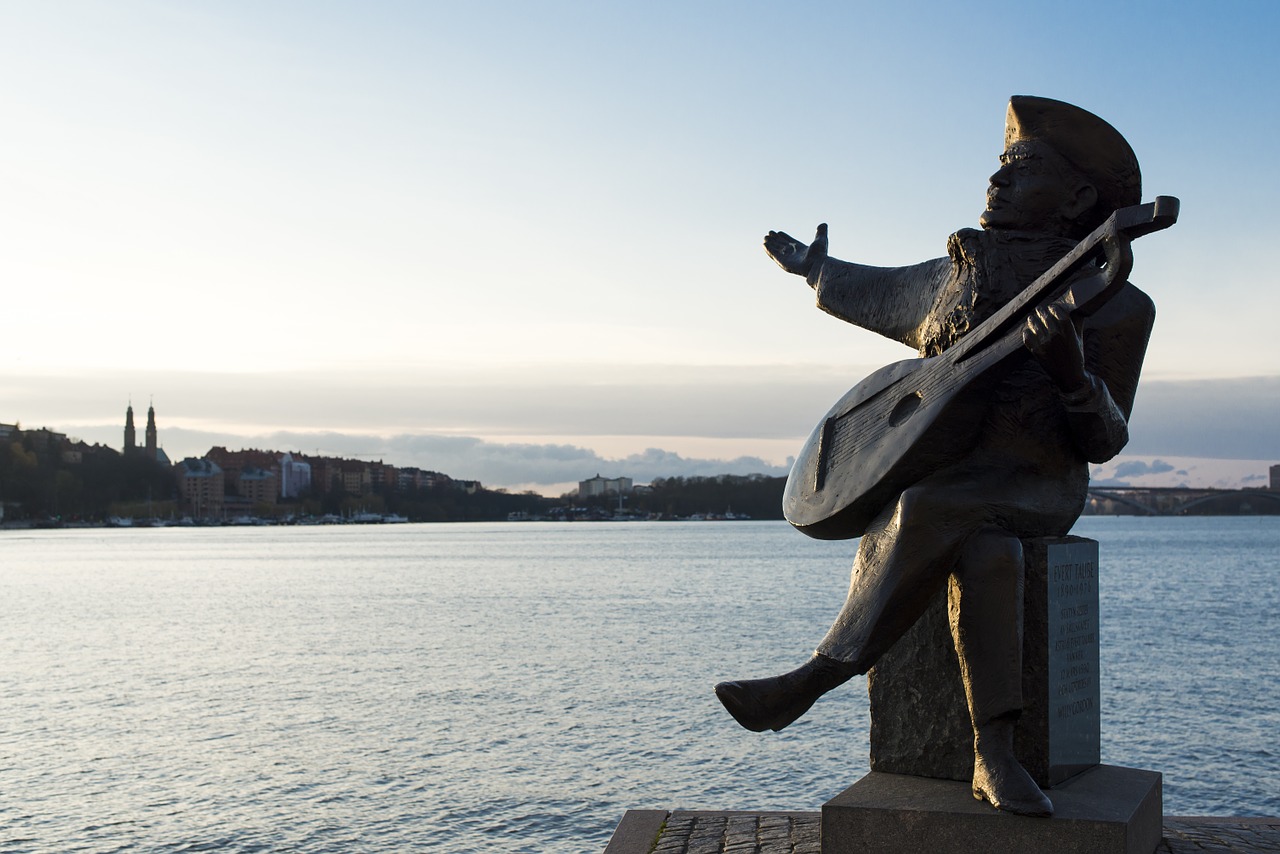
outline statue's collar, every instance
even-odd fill
[[[1074,248],[1077,242],[1072,238],[1027,231],[1003,229],[988,230],[972,228],[964,228],[952,234],[948,241],[948,253],[953,262],[972,266],[978,263],[978,259],[1000,251],[1018,254],[1030,253],[1037,258],[1050,257],[1054,260],[1061,257]]]

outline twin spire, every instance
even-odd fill
[[[126,421],[124,431],[124,446],[123,450],[126,455],[144,450],[147,458],[153,460],[158,459],[157,452],[158,448],[157,431],[154,406],[149,404],[145,436],[145,446],[141,450],[136,443],[136,431],[134,423],[133,408],[130,400],[126,413]]]

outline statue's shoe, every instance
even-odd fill
[[[742,726],[751,731],[780,730],[791,724],[809,710],[819,697],[846,681],[858,672],[856,665],[836,660],[816,653],[801,667],[779,676],[760,679],[724,682],[715,685],[715,693],[727,710]]]
[[[989,764],[978,757],[975,762],[972,790],[974,798],[988,802],[997,809],[1019,815],[1035,817],[1050,817],[1054,812],[1053,804],[1025,770],[1011,755]]]
[[[768,730],[778,731],[786,727],[807,712],[820,694],[809,695],[795,690],[797,686],[788,678],[790,674],[762,679],[722,682],[715,686],[715,693],[721,702],[738,723],[747,729],[756,732]]]

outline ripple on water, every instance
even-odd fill
[[[856,680],[781,734],[749,734],[729,722],[709,689],[720,679],[766,675],[805,659],[843,599],[853,544],[811,541],[779,523],[704,525],[416,525],[355,528],[54,531],[0,540],[1,623],[0,850],[344,851],[532,851],[601,849],[623,811],[630,808],[814,809],[867,770],[866,681]],[[1280,519],[1085,519],[1077,531],[1102,541],[1104,761],[1162,770],[1168,814],[1280,814],[1280,777],[1275,756],[1280,672],[1275,646]]]

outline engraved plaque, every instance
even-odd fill
[[[1047,548],[1047,722],[1049,733],[1051,780],[1075,773],[1100,761],[1100,707],[1098,589],[1098,554],[1096,542],[1056,542]]]

